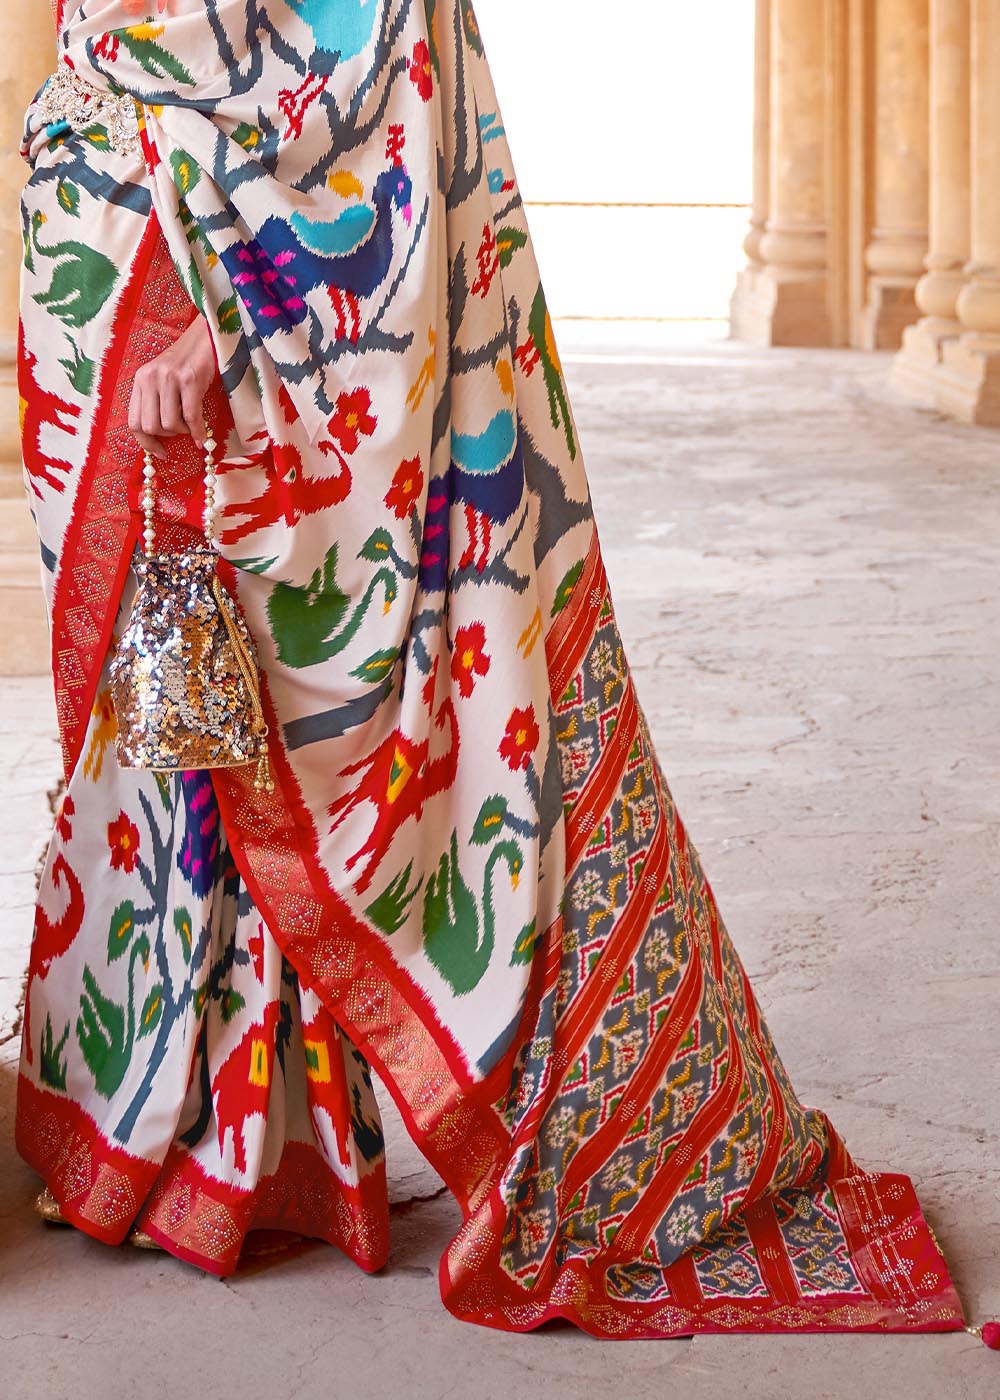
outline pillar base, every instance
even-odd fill
[[[753,340],[755,327],[762,313],[760,304],[759,283],[762,269],[759,264],[747,266],[738,273],[735,289],[730,300],[730,337],[740,340]]]
[[[868,302],[862,314],[860,330],[860,348],[867,350],[897,350],[901,347],[904,330],[919,319],[920,313],[915,298],[916,279],[907,279],[904,283],[875,276],[870,279]]]
[[[957,319],[925,315],[920,321],[904,329],[901,348],[895,357],[890,371],[889,382],[892,387],[908,398],[926,407],[936,407],[945,346],[957,339],[961,333],[961,327]]]
[[[992,335],[968,333],[944,345],[935,402],[939,409],[966,423],[987,426],[1000,426],[1000,334]]]
[[[831,345],[831,330],[827,300],[825,275],[810,276],[799,274],[789,275],[778,269],[766,267],[759,270],[747,269],[741,274],[731,304],[731,335],[760,346],[821,347]]]

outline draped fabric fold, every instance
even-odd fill
[[[24,1037],[17,1141],[79,1226],[116,1241],[137,1221],[182,1258],[229,1273],[251,1229],[273,1225],[332,1240],[369,1269],[388,1257],[384,1153],[369,1065],[392,1093],[410,1133],[462,1204],[465,1223],[441,1260],[441,1294],[456,1316],[517,1331],[561,1315],[599,1336],[673,1336],[701,1330],[954,1330],[962,1318],[945,1265],[905,1176],[859,1172],[826,1116],[796,1099],[657,760],[614,618],[576,429],[489,68],[469,0],[68,0],[58,18],[60,61],[94,89],[138,104],[138,146],[118,149],[101,121],[51,121],[40,99],[27,112],[20,368],[26,473],[42,543],[67,786],[40,891]],[[161,778],[114,767],[106,653],[131,597],[139,464],[125,421],[130,377],[201,313],[207,318],[221,371],[207,404],[220,443],[220,570],[240,601],[260,653],[278,788],[262,795],[239,770]],[[158,504],[163,538],[180,549],[197,535],[200,465],[190,442],[173,442]]]

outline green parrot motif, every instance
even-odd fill
[[[395,573],[385,565],[374,572],[364,593],[352,611],[350,597],[339,585],[336,578],[338,547],[335,541],[327,553],[322,566],[315,571],[304,589],[279,582],[273,590],[267,603],[267,614],[278,657],[283,664],[299,669],[325,661],[343,651],[358,632],[380,586],[384,594],[383,610],[388,612],[397,595],[398,587]],[[380,674],[364,679],[381,679],[386,672],[383,668]]]
[[[493,897],[494,870],[501,862],[507,865],[511,887],[516,889],[523,863],[521,847],[512,839],[504,839],[493,845],[484,870],[481,903],[462,876],[459,865],[457,832],[453,830],[449,851],[442,854],[436,871],[428,877],[423,906],[423,942],[428,958],[456,994],[460,996],[473,990],[486,973],[495,947],[496,919]]]
[[[33,299],[72,328],[78,329],[91,321],[109,299],[118,277],[118,271],[108,257],[99,251],[75,240],[67,240],[51,245],[43,244],[37,235],[46,218],[42,211],[36,211],[32,218],[31,241],[37,254],[57,260],[47,291],[35,293]]]

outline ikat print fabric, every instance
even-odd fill
[[[44,88],[27,112],[20,379],[27,486],[39,532],[67,783],[40,890],[25,1026],[17,1127],[19,1146],[81,1229],[115,1243],[135,1224],[201,1268],[230,1273],[251,1230],[275,1227],[328,1239],[371,1270],[389,1260],[384,1148],[371,1072],[383,1079],[414,1138],[463,1206],[464,1224],[441,1260],[441,1295],[459,1318],[517,1331],[561,1315],[600,1337],[667,1337],[702,1330],[953,1330],[963,1323],[946,1267],[905,1176],[860,1172],[825,1115],[796,1098],[657,760],[615,620],[571,405],[482,39],[469,0],[68,0],[57,15],[59,82],[77,84],[72,112]],[[260,653],[277,788],[269,797],[238,770],[156,776],[116,768],[106,662],[133,595],[140,461],[126,422],[130,378],[200,314],[207,320],[221,370],[208,404],[219,447],[220,574],[239,601]],[[200,460],[189,439],[174,439],[163,476],[158,537],[179,550],[198,540]]]

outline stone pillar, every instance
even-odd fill
[[[956,307],[962,333],[958,339],[945,343],[937,406],[969,423],[1000,425],[1000,178],[1000,82],[997,71],[997,58],[1000,53],[1000,0],[971,0],[971,257],[965,268],[967,280],[958,295]]]
[[[865,349],[894,349],[899,347],[904,327],[918,318],[915,287],[923,271],[927,245],[929,195],[928,0],[875,0],[875,66],[874,223],[865,261],[869,273],[868,296],[862,329]]]
[[[825,146],[825,6],[816,0],[770,0],[770,45],[768,215],[758,250],[762,267],[757,279],[755,316],[742,333],[758,343],[774,345],[823,345],[828,343]]]
[[[748,266],[738,275],[737,286],[731,301],[731,334],[737,338],[753,338],[753,326],[757,315],[757,286],[762,265],[760,250],[769,210],[770,136],[770,16],[771,0],[756,0],[755,9],[753,171],[752,209],[749,229],[742,245],[748,259]]]
[[[938,373],[945,343],[961,332],[955,304],[966,280],[964,269],[970,250],[969,157],[970,120],[969,83],[970,0],[930,0],[930,250],[925,260],[926,272],[916,286],[916,302],[923,315],[920,321],[904,330],[903,346],[893,365],[891,381],[901,392],[929,406],[935,405],[938,388]]]
[[[41,589],[38,546],[22,483],[15,353],[18,316],[18,282],[23,249],[18,197],[28,169],[18,153],[24,109],[43,79],[56,65],[56,49],[52,13],[47,0],[20,0],[0,6],[0,618],[0,674],[39,674],[49,670],[49,640]]]

